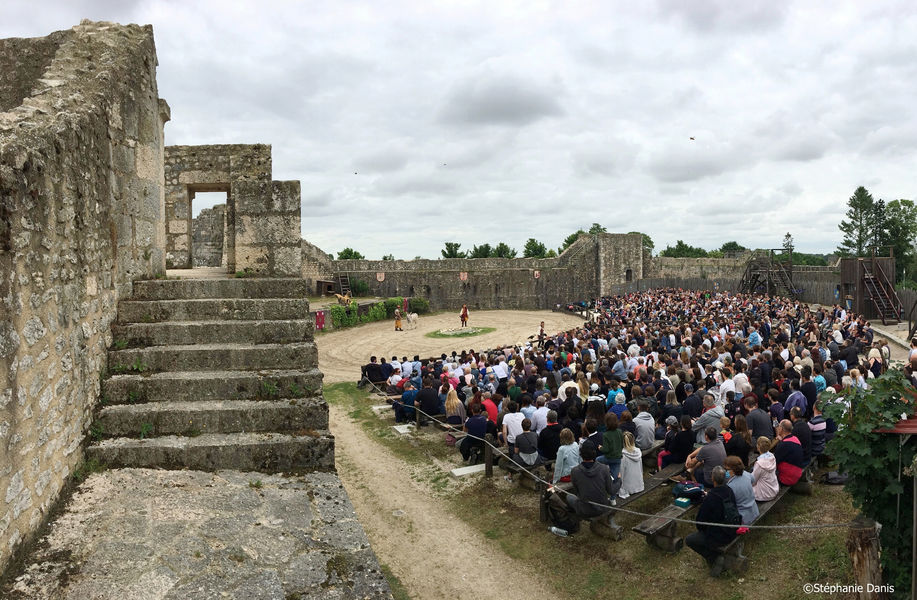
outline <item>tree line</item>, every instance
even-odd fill
[[[909,199],[875,200],[865,187],[859,186],[848,200],[845,217],[838,226],[842,235],[842,239],[834,255],[796,252],[792,235],[788,231],[783,240],[783,250],[792,252],[793,263],[800,265],[827,266],[829,260],[836,257],[867,256],[875,249],[884,257],[890,247],[896,258],[896,280],[902,285],[914,288],[917,269],[917,205]],[[735,240],[726,242],[717,248],[709,250],[677,240],[674,245],[669,245],[659,252],[660,256],[678,258],[720,258],[733,256],[751,250]],[[448,241],[440,252],[442,258],[516,258],[519,252],[504,242],[477,244],[463,251],[461,243]],[[594,223],[587,229],[580,228],[568,235],[557,250],[534,238],[529,238],[521,249],[524,258],[548,258],[560,255],[581,236],[603,233],[608,229],[599,223]],[[337,259],[365,259],[364,255],[349,247],[337,253]],[[650,236],[644,233],[631,231],[642,235],[644,252],[652,256],[655,245]],[[381,260],[394,260],[394,256],[388,253]]]

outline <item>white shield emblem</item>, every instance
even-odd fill
[[[376,278],[378,282],[383,282],[385,278],[385,273],[383,272],[377,272],[376,274]]]
[[[459,275],[460,280],[464,282],[465,281],[467,281],[468,277],[468,273],[466,272],[460,272]]]
[[[536,270],[533,273],[533,275],[535,279],[539,279],[540,277],[540,271]]]

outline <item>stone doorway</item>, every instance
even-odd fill
[[[197,192],[189,189],[189,197],[191,205],[190,239],[191,251],[191,268],[214,267],[227,267],[223,251],[228,231],[226,225],[226,213],[229,191],[217,192]]]

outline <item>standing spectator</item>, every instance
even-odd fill
[[[605,422],[606,430],[603,435],[601,448],[602,456],[597,457],[599,461],[605,464],[609,467],[612,477],[617,480],[620,470],[622,457],[623,443],[623,434],[619,427],[617,416],[612,412],[605,414]]]
[[[618,495],[622,498],[626,498],[632,494],[641,493],[644,489],[644,484],[642,464],[642,454],[639,448],[636,446],[634,436],[629,432],[623,432],[623,444],[621,464],[621,478],[622,484]]]
[[[565,500],[568,507],[579,517],[590,518],[599,516],[608,510],[604,507],[610,505],[619,488],[620,484],[611,476],[607,466],[595,461],[597,454],[595,446],[587,441],[580,450],[582,462],[571,471],[572,493],[566,493]],[[566,536],[569,532],[551,526],[550,531],[556,535]],[[549,491],[554,492],[553,486]]]

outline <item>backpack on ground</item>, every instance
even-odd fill
[[[675,498],[681,497],[689,499],[694,504],[698,504],[703,500],[704,494],[704,485],[694,482],[690,481],[676,484],[672,489],[672,493]]]
[[[842,474],[837,471],[831,471],[821,475],[821,482],[828,485],[842,485],[846,484],[849,476],[845,473]]]
[[[579,531],[580,523],[579,517],[569,509],[564,501],[559,494],[548,492],[544,493],[550,496],[546,499],[549,517],[552,524],[556,527],[564,530],[571,535]]]

